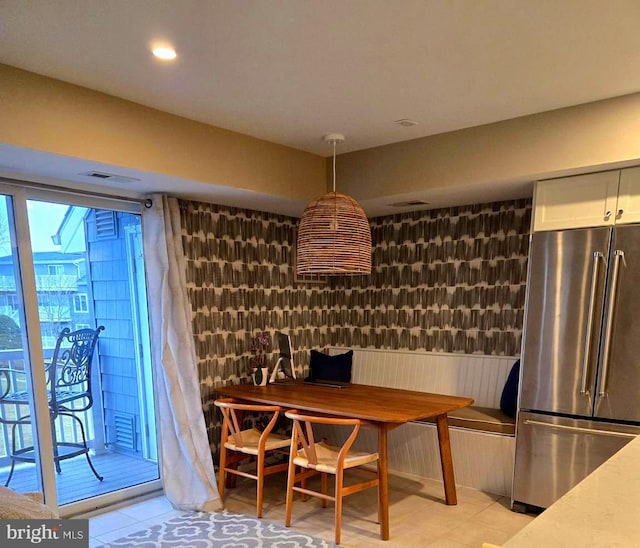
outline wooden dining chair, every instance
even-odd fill
[[[342,511],[343,497],[370,488],[379,486],[380,468],[378,454],[350,450],[362,425],[367,424],[364,420],[353,418],[344,418],[305,414],[292,410],[284,414],[293,421],[288,473],[285,525],[289,527],[291,523],[293,496],[294,491],[299,492],[304,496],[311,495],[322,499],[322,507],[326,507],[328,501],[335,501],[335,543],[339,545],[341,538]],[[339,447],[330,446],[325,440],[318,442],[314,441],[313,423],[329,425],[345,425],[353,427],[346,441]],[[347,485],[344,481],[344,470],[358,468],[363,471],[374,474],[376,478]],[[321,474],[321,491],[313,491],[306,486],[306,479],[317,474]],[[333,496],[328,494],[328,474],[335,476],[335,491]],[[375,469],[363,468],[363,464],[378,463]],[[378,490],[378,520],[380,523],[380,494]],[[297,473],[295,467],[300,467],[301,471]]]
[[[227,474],[231,474],[257,480],[256,513],[258,519],[262,517],[264,481],[265,476],[286,470],[288,465],[286,462],[266,466],[265,461],[267,452],[281,452],[286,453],[285,449],[290,445],[289,437],[271,433],[282,410],[279,406],[241,403],[231,398],[222,398],[213,402],[221,411],[223,415],[219,465],[219,495],[223,501]],[[264,429],[260,430],[256,427],[242,430],[242,416],[243,412],[266,413],[271,413],[270,420]],[[242,461],[255,456],[256,465],[254,474],[237,468],[238,464]]]

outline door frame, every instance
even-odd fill
[[[128,252],[128,262],[132,312],[135,324],[134,335],[135,344],[139,351],[135,353],[136,368],[138,377],[138,393],[140,405],[141,428],[143,436],[142,450],[143,458],[158,462],[158,441],[156,427],[155,404],[152,370],[150,355],[150,344],[147,298],[146,291],[141,291],[140,285],[143,284],[146,290],[146,283],[143,256],[138,254],[138,250],[142,249],[142,229],[140,225],[125,227],[126,244]],[[145,347],[149,352],[144,352]]]
[[[5,184],[0,179],[0,193],[10,198],[10,207],[7,207],[7,227],[11,235],[11,253],[16,259],[16,294],[21,294],[23,305],[19,310],[26,345],[24,357],[28,389],[31,394],[30,403],[30,412],[34,420],[32,435],[36,454],[36,476],[39,480],[46,506],[58,511],[57,493],[51,425],[49,416],[48,399],[44,367],[38,368],[31,367],[35,363],[44,363],[44,355],[42,345],[38,302],[35,273],[28,221],[27,202],[28,198],[25,189],[12,185]]]
[[[140,200],[114,198],[53,188],[43,188],[36,184],[5,179],[0,176],[0,193],[10,197],[13,207],[9,214],[8,224],[12,234],[12,252],[17,258],[16,289],[23,297],[24,328],[27,340],[25,360],[25,367],[30,373],[34,400],[30,411],[34,418],[34,444],[40,456],[36,469],[44,496],[45,503],[63,517],[75,515],[156,491],[162,488],[162,472],[158,458],[158,479],[63,505],[58,507],[56,477],[53,456],[52,436],[47,398],[46,376],[43,368],[32,368],[31,363],[44,363],[42,344],[35,272],[29,227],[27,200],[36,200],[96,209],[105,209],[141,214]]]

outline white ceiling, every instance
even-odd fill
[[[321,136],[336,131],[348,136],[337,152],[357,150],[640,91],[640,0],[53,0],[1,0],[0,5],[0,61],[200,121],[329,157],[330,151]],[[179,55],[175,63],[161,63],[150,55],[151,44],[164,41],[174,45]],[[407,129],[393,122],[404,117],[419,123]]]

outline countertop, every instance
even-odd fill
[[[600,548],[627,547],[638,546],[640,542],[640,444],[640,436],[638,436],[552,505],[517,534],[504,544],[502,548],[596,547]]]

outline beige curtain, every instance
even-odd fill
[[[155,380],[162,478],[166,497],[177,509],[213,511],[221,508],[201,404],[198,375],[191,323],[191,309],[187,297],[184,254],[182,245],[180,217],[177,200],[161,195],[153,195],[152,206],[143,212],[143,236],[148,293],[152,354]]]

